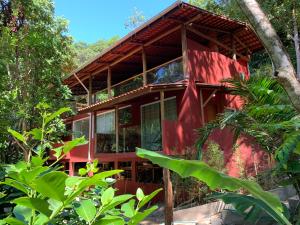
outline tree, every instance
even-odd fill
[[[9,131],[16,141],[27,153],[26,161],[20,161],[15,164],[8,164],[4,166],[5,172],[5,178],[1,181],[0,186],[6,185],[14,188],[22,193],[20,197],[14,193],[9,198],[10,205],[8,215],[0,221],[0,224],[16,225],[14,224],[28,225],[65,224],[60,221],[65,219],[69,225],[68,220],[72,211],[75,215],[75,224],[79,224],[84,220],[83,224],[95,225],[104,224],[136,225],[155,210],[158,206],[153,206],[145,210],[145,206],[161,189],[155,191],[149,195],[145,195],[141,189],[137,189],[136,196],[128,194],[122,195],[116,195],[116,190],[110,186],[116,181],[111,177],[123,171],[121,170],[114,170],[98,173],[97,162],[88,163],[86,169],[82,168],[82,174],[85,175],[89,172],[94,172],[93,176],[68,176],[64,171],[59,171],[61,168],[58,164],[73,148],[80,144],[86,144],[84,137],[77,138],[67,142],[60,142],[61,146],[54,148],[52,136],[56,133],[53,129],[57,117],[71,109],[69,108],[62,108],[54,112],[49,109],[49,105],[45,104],[38,104],[37,109],[42,117],[40,127],[36,127],[32,130],[21,133],[10,129]],[[55,161],[49,165],[47,152],[49,149],[53,150]],[[0,199],[6,197],[6,192],[0,192]],[[0,200],[0,204],[4,202]]]
[[[14,157],[0,159],[6,160],[18,157],[14,140],[8,138],[6,130],[9,126],[20,131],[32,128],[37,122],[37,117],[38,113],[34,107],[41,101],[46,101],[55,108],[58,108],[66,103],[66,99],[70,98],[70,92],[68,88],[62,84],[62,76],[70,71],[73,67],[71,49],[72,38],[67,35],[67,23],[64,19],[55,17],[53,2],[50,0],[0,0],[0,74],[1,80],[0,89],[1,93],[0,100],[0,116],[1,120],[0,127],[0,147],[2,152],[6,149],[6,154],[16,153]]]
[[[117,41],[119,40],[119,36],[113,36],[112,38],[105,40],[106,39],[101,39],[96,42],[97,43],[90,44],[83,42],[78,42],[73,44],[74,54],[74,60],[76,67],[78,67],[90,60],[98,54],[99,54],[106,49],[112,45]]]
[[[125,23],[124,25],[126,29],[132,30],[138,27],[143,24],[146,20],[146,18],[143,13],[143,12],[139,10],[135,7],[134,8],[133,13],[128,19]]]

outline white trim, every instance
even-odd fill
[[[143,107],[157,103],[161,102],[159,101],[161,100],[156,100],[158,101],[155,101],[141,105],[140,107],[142,108]],[[165,98],[164,101],[170,100],[175,98],[176,100],[176,96],[172,96],[172,97]]]
[[[112,110],[108,110],[103,112],[98,112],[96,113],[96,117],[99,115],[107,114],[113,112],[114,111],[115,113],[115,109],[110,109]]]
[[[132,104],[127,105],[122,107],[117,108],[120,110],[127,108],[132,107]]]

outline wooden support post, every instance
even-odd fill
[[[108,67],[107,80],[107,84],[108,98],[111,98],[112,97],[111,82],[111,67]]]
[[[144,46],[142,48],[142,57],[143,73],[143,86],[146,86],[147,84],[147,67],[146,54]]]
[[[95,127],[94,129],[94,114],[95,113],[91,112],[89,114],[89,135],[88,152],[88,162],[91,162],[92,160],[92,156],[91,152],[93,148],[94,131]]]
[[[137,182],[136,175],[136,173],[137,161],[133,160],[130,162],[132,163],[131,166],[131,174],[132,178],[131,178],[133,182]]]
[[[92,98],[92,76],[89,76],[89,85],[88,89],[89,87],[88,91],[89,89],[88,94],[88,105],[91,105],[93,103]]]
[[[93,154],[93,158],[97,151],[97,113],[95,110],[93,117],[94,115],[93,125],[94,129],[93,127],[93,138],[94,142],[93,143],[93,148],[92,150]]]
[[[204,126],[205,122],[204,111],[203,96],[202,90],[200,87],[200,100],[201,114],[201,118],[202,126]]]
[[[236,49],[235,40],[232,34],[231,37],[231,41],[232,55],[232,59],[236,61],[237,60],[236,53]]]
[[[119,115],[118,113],[119,109],[117,105],[115,108],[115,125],[116,141],[116,152],[119,152]]]
[[[212,98],[216,96],[215,95],[217,91],[217,89],[213,90],[213,91],[203,104],[203,108],[207,105]]]
[[[173,223],[173,195],[172,184],[170,176],[170,172],[168,169],[164,168],[163,171],[164,190],[165,204],[165,225],[172,225]],[[164,92],[162,91],[160,91],[160,107],[161,121],[162,141],[162,146],[164,146],[164,142],[163,133],[164,132],[163,125],[165,116],[164,101]]]
[[[74,162],[70,162],[69,160],[69,174],[70,176],[74,176]]]
[[[182,60],[183,68],[184,78],[187,79],[189,77],[188,72],[188,57],[187,44],[186,27],[184,24],[181,29],[181,35],[182,51]]]

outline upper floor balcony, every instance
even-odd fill
[[[168,84],[182,82],[185,78],[183,68],[183,58],[184,57],[180,56],[175,58],[154,67],[150,69],[121,81],[110,86],[111,81],[109,80],[111,76],[111,71],[109,71],[108,76],[108,84],[106,88],[100,90],[93,93],[91,97],[91,103],[103,102],[110,99],[127,93],[140,88],[144,86]],[[85,95],[81,95],[76,97],[76,108],[82,108],[87,106],[89,102],[89,95],[87,94]]]

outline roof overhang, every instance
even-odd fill
[[[70,87],[72,87],[78,84],[78,80],[72,75],[77,74],[80,80],[84,81],[91,76],[98,74],[102,71],[106,70],[109,66],[114,65],[122,60],[126,55],[133,54],[141,51],[142,47],[149,45],[164,33],[171,33],[179,30],[184,25],[199,29],[205,31],[212,31],[214,30],[221,33],[220,39],[224,45],[231,46],[232,42],[232,38],[229,37],[233,35],[236,39],[235,46],[237,52],[254,52],[262,49],[263,47],[260,41],[257,37],[255,33],[248,24],[215,14],[181,1],[176,1],[176,2],[156,16],[151,19],[144,24],[128,34],[112,46],[99,54],[95,57],[72,72],[64,79],[64,83]],[[227,50],[223,50],[222,54],[228,55],[233,53]]]

